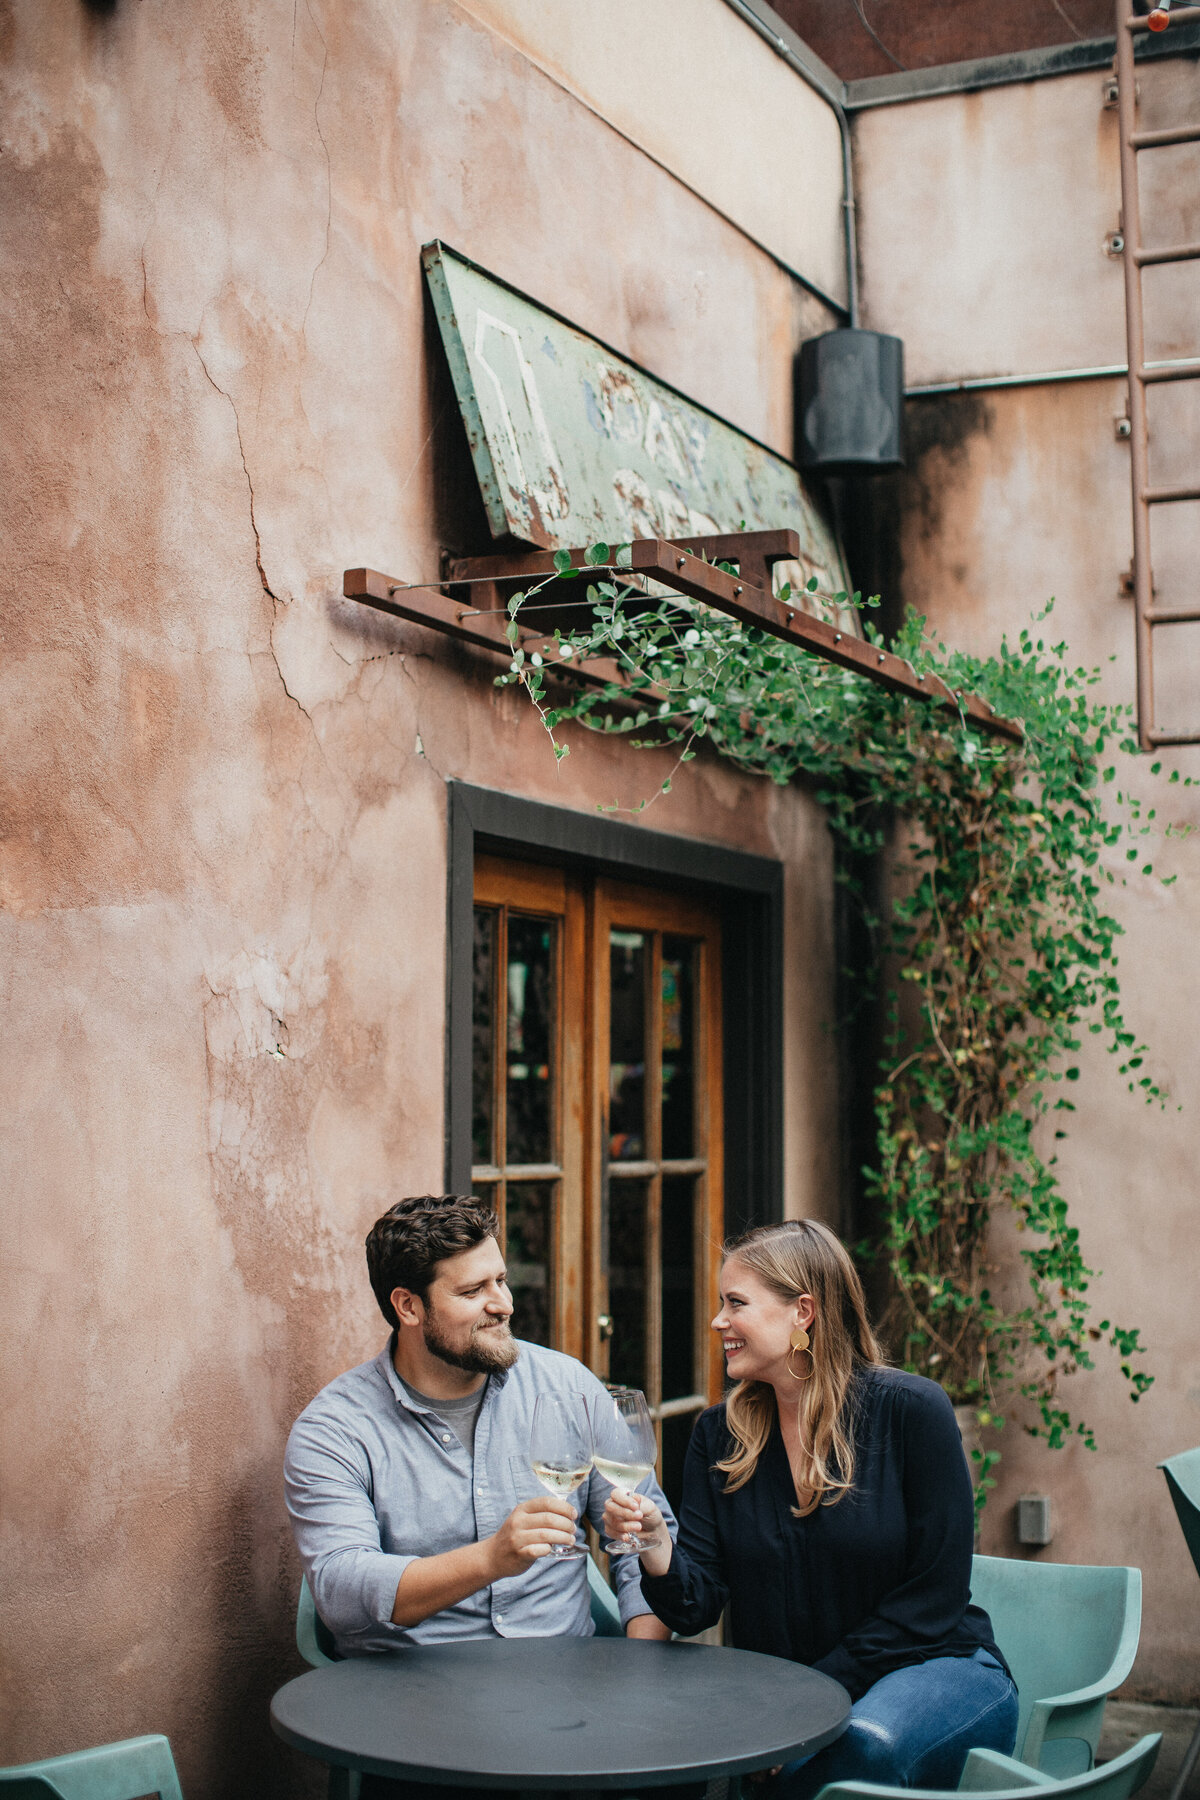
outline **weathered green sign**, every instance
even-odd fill
[[[826,592],[849,586],[836,539],[789,462],[436,242],[423,249],[424,265],[493,535],[508,533],[547,550],[652,537],[674,538],[729,531],[792,528],[801,538],[801,566],[781,566],[776,576],[798,586],[815,574]]]

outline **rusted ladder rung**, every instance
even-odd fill
[[[1132,253],[1134,262],[1140,267],[1181,262],[1200,258],[1200,243],[1196,243],[1153,249],[1134,249]]]
[[[1193,501],[1200,500],[1200,485],[1142,489],[1141,499],[1151,505],[1185,501]]]
[[[1154,745],[1200,743],[1200,732],[1185,735],[1156,728],[1153,643],[1155,626],[1200,621],[1200,606],[1157,607],[1151,564],[1151,522],[1153,506],[1178,501],[1200,501],[1200,485],[1153,486],[1149,468],[1148,385],[1164,382],[1200,379],[1200,357],[1146,362],[1142,271],[1146,268],[1200,259],[1200,242],[1145,248],[1139,194],[1138,151],[1200,141],[1200,126],[1182,123],[1157,129],[1138,130],[1136,68],[1137,34],[1151,30],[1149,16],[1130,16],[1129,0],[1115,0],[1117,97],[1119,121],[1123,251],[1129,403],[1133,537],[1132,586],[1135,609],[1135,631],[1138,740],[1144,751]],[[1176,25],[1200,21],[1200,5],[1173,6],[1165,23]],[[1161,26],[1172,0],[1163,0],[1154,28]]]
[[[1137,379],[1143,383],[1152,383],[1195,379],[1200,378],[1200,359],[1195,362],[1165,365],[1144,365],[1135,371]]]
[[[1200,6],[1187,6],[1172,10],[1170,14],[1170,26],[1200,21]],[[1150,31],[1149,16],[1133,15],[1123,21],[1124,27],[1127,31],[1135,33]]]
[[[1181,126],[1133,133],[1129,140],[1134,149],[1138,150],[1182,144],[1200,140],[1200,126]]]

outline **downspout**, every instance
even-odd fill
[[[795,53],[783,38],[747,4],[747,0],[726,0],[727,4],[764,39],[800,78],[830,106],[837,121],[841,140],[843,175],[843,227],[847,290],[847,321],[850,327],[858,328],[859,316],[855,209],[851,142],[849,122],[840,95],[827,86]]]

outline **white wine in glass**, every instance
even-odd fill
[[[599,1474],[615,1487],[632,1493],[654,1470],[657,1452],[654,1425],[642,1390],[612,1387],[592,1400],[593,1464]],[[645,1546],[631,1534],[605,1544],[609,1556],[639,1552]]]
[[[585,1398],[580,1392],[541,1394],[535,1400],[531,1433],[530,1456],[533,1473],[544,1488],[555,1497],[565,1498],[579,1489],[590,1473],[592,1461],[591,1426]],[[556,1557],[581,1557],[587,1554],[586,1547],[576,1543],[571,1545],[550,1545],[551,1554]]]

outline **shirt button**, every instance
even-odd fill
[[[477,1488],[477,1495],[483,1496],[485,1490],[482,1486]]]
[[[451,1442],[451,1438],[450,1434],[443,1434],[442,1438],[442,1442],[447,1444]]]
[[[504,1617],[502,1613],[497,1613],[494,1615],[496,1623],[504,1623]]]

